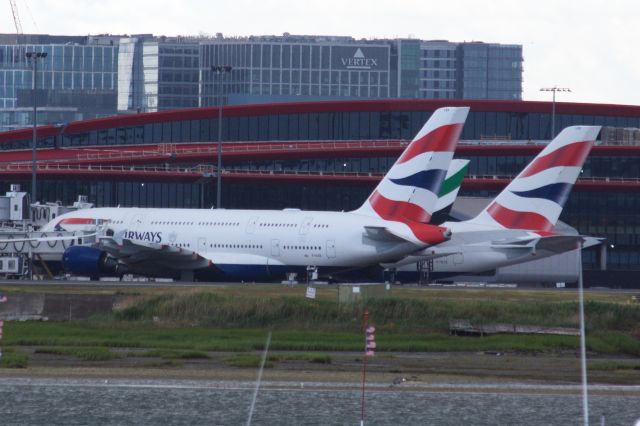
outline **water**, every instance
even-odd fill
[[[253,383],[175,380],[122,380],[0,379],[0,424],[7,425],[223,425],[244,425],[246,421],[251,400]],[[481,389],[462,386],[430,387],[424,390],[389,390],[380,386],[371,388],[366,395],[365,425],[582,425],[580,393],[569,395],[562,393],[570,387],[535,387],[494,385]],[[253,416],[253,425],[359,425],[360,411],[360,392],[349,385],[332,385],[333,390],[320,383],[288,384],[267,382],[260,391]],[[607,425],[633,425],[640,416],[640,387],[609,388],[615,395],[591,395],[590,400],[591,424],[600,425],[600,415],[605,413]],[[631,390],[631,396],[623,396],[623,390]]]

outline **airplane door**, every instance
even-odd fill
[[[311,217],[305,217],[301,225],[299,233],[301,234],[299,235],[306,235],[308,232],[310,227],[313,220],[313,218]]]
[[[463,264],[464,262],[464,257],[462,253],[458,253],[454,255],[453,259],[453,263],[456,264]]]
[[[253,234],[256,228],[256,225],[259,218],[257,216],[253,216],[251,217],[250,217],[249,221],[246,227],[246,233],[249,234]]]
[[[274,256],[280,256],[280,247],[279,240],[275,239],[273,240],[271,240],[271,255]]]
[[[336,252],[335,241],[333,240],[327,240],[326,245],[326,253],[328,258],[335,258],[336,256]]]
[[[198,245],[197,243],[198,251],[201,252],[202,252],[206,251],[207,247],[206,246],[206,238],[201,237],[199,238],[198,239]]]

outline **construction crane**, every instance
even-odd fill
[[[20,37],[23,33],[22,27],[19,16],[18,11],[17,5],[15,0],[9,0],[10,5],[12,12],[14,23],[16,30],[16,43],[18,44],[20,40],[19,41]]]

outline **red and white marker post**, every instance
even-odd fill
[[[365,391],[367,358],[374,356],[376,347],[375,336],[375,327],[369,324],[369,312],[365,309],[363,316],[363,325],[365,341],[364,354],[363,358],[362,379],[361,409],[361,420],[360,425],[364,426]]]

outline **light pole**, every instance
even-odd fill
[[[218,118],[218,131],[217,154],[217,187],[216,208],[221,208],[221,190],[222,154],[222,111],[223,107],[222,84],[222,78],[224,73],[231,73],[232,67],[228,65],[212,65],[211,70],[217,74],[218,82],[218,95],[219,99]]]
[[[28,61],[32,61],[33,65],[32,85],[33,107],[33,120],[32,143],[32,179],[31,190],[32,202],[36,202],[36,183],[37,149],[37,81],[36,77],[37,71],[37,64],[39,59],[43,59],[47,57],[47,52],[26,52],[25,55]]]
[[[540,91],[547,92],[553,92],[552,109],[552,115],[551,136],[552,140],[555,136],[555,114],[556,92],[571,92],[571,89],[567,88],[562,88],[555,86],[548,88],[543,88],[539,89]]]

